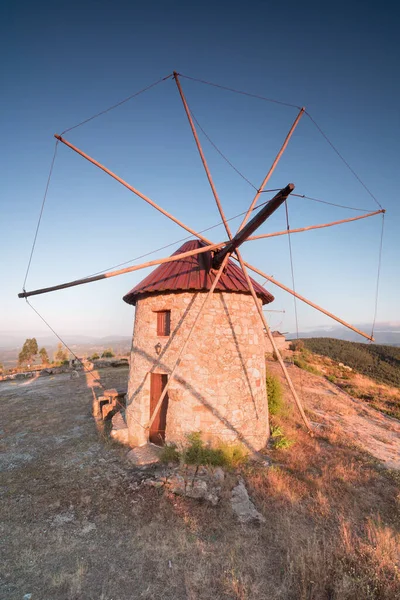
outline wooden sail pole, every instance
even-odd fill
[[[310,423],[305,413],[300,400],[284,363],[282,357],[263,312],[255,292],[253,284],[248,274],[248,272],[243,260],[239,252],[236,252],[245,278],[255,303],[256,307],[266,331],[268,337],[279,363],[300,414],[308,430],[311,432],[312,428]]]
[[[266,185],[274,171],[281,157],[285,150],[292,135],[305,111],[305,109],[303,106],[298,114],[289,131],[285,139],[283,144],[269,170],[263,181],[252,202],[238,230],[240,231],[246,223],[259,197]]]
[[[220,267],[210,288],[194,320],[187,337],[182,346],[179,352],[178,357],[172,370],[169,376],[166,384],[164,388],[146,428],[150,431],[151,426],[158,412],[165,397],[169,387],[181,362],[181,357],[189,341],[197,323],[209,299],[213,293],[227,263],[230,256],[226,256]]]
[[[212,242],[177,219],[172,215],[163,209],[149,198],[128,184],[121,178],[116,175],[111,171],[83,152],[60,136],[54,135],[57,139],[85,158],[90,162],[105,172],[155,208],[190,233],[207,244],[212,244]],[[369,340],[374,341],[372,337],[357,329],[344,321],[303,297],[298,295],[294,291],[280,283],[275,279],[268,276],[248,263],[244,262],[245,266],[254,272],[259,274],[266,279],[277,285],[292,295],[295,296],[307,304],[352,330]]]
[[[61,142],[73,150],[81,156],[90,162],[109,175],[139,197],[180,226],[193,235],[206,243],[212,243],[200,234],[196,232],[171,214],[165,210],[144,194],[129,184],[110,170],[75,146],[59,135],[55,133],[54,137]]]
[[[308,226],[306,227],[269,233],[248,237],[245,241],[249,241],[273,237],[295,233],[307,231],[334,226],[337,225],[362,219],[374,216],[385,212],[385,208],[381,210],[354,217],[327,223],[323,224]]]
[[[252,295],[258,312],[279,362],[301,416],[308,430],[311,431],[311,426],[305,414],[300,401],[271,332],[268,324],[260,306],[252,283],[238,248],[239,246],[254,229],[247,231],[246,222],[258,198],[260,192],[258,192],[254,201],[234,238],[233,237],[227,221],[205,157],[181,86],[179,80],[177,73],[174,72],[174,76],[200,156],[220,214],[230,241],[225,247],[226,253],[220,251],[221,257],[220,262],[214,255],[214,261],[217,259],[216,266],[220,268],[225,264],[227,259],[233,251],[235,251],[250,291]],[[288,135],[282,148],[263,183],[261,188],[262,190],[271,175],[304,111],[302,108]],[[294,188],[292,183],[275,197],[282,196],[285,200]],[[281,204],[279,197],[275,205],[267,214],[266,219]],[[269,418],[267,405],[267,423]],[[255,221],[255,227],[260,225]],[[265,208],[274,201],[270,201]],[[241,230],[243,234],[241,238]],[[159,404],[161,407],[161,400]]]
[[[196,145],[213,194],[222,220],[229,237],[231,238],[231,233],[229,225],[225,217],[223,209],[208,166],[191,114],[179,80],[178,74],[174,70],[173,74],[186,114],[189,122]]]
[[[80,285],[108,278],[135,271],[149,267],[166,263],[172,262],[183,259],[219,248],[225,243],[220,243],[218,244],[213,244],[189,251],[168,257],[151,261],[137,265],[85,278],[80,279],[66,283],[31,291],[18,293],[18,297],[25,298],[32,296]]]
[[[274,278],[261,271],[261,270],[245,262],[243,263],[251,270],[280,288],[289,293],[310,306],[328,316],[339,323],[355,332],[360,335],[371,341],[375,341],[374,338],[346,322],[335,315],[324,309],[320,306],[307,299],[278,281]]]

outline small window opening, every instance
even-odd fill
[[[170,336],[170,322],[171,310],[166,310],[157,312],[157,336]]]

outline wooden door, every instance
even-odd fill
[[[164,398],[161,406],[150,428],[149,437],[149,441],[155,444],[162,445],[165,439],[166,420],[168,405],[168,392]],[[152,417],[153,413],[168,379],[168,374],[163,374],[151,373],[150,386],[150,418]]]

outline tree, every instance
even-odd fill
[[[39,353],[41,360],[42,364],[47,365],[50,363],[47,351],[43,346],[39,351]]]
[[[63,345],[60,343],[58,343],[57,350],[54,356],[55,361],[58,362],[63,362],[68,360],[68,356],[66,351],[63,349]]]
[[[116,355],[113,352],[112,348],[107,348],[109,349],[104,350],[101,356],[103,358],[112,358]]]
[[[21,351],[18,357],[18,363],[21,364],[26,363],[30,363],[38,353],[38,346],[36,338],[28,338],[25,342]]]
[[[94,353],[91,357],[91,360],[96,360],[100,358],[99,354],[98,353]]]

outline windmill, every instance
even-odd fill
[[[319,306],[243,259],[240,246],[253,240],[331,226],[384,213],[383,209],[353,218],[292,230],[254,235],[260,226],[285,203],[295,186],[291,182],[283,188],[252,217],[261,196],[305,111],[300,109],[277,155],[248,208],[236,233],[232,232],[224,211],[201,145],[193,116],[186,101],[178,73],[175,72],[162,80],[173,78],[175,82],[210,186],[227,235],[226,240],[215,243],[168,212],[150,198],[71,143],[62,135],[54,135],[58,143],[62,143],[113,178],[166,217],[184,229],[195,238],[196,243],[183,247],[171,256],[45,288],[29,291],[24,290],[17,296],[24,298],[84,284],[158,265],[156,272],[165,274],[165,268],[172,263],[171,267],[191,264],[190,271],[203,274],[203,284],[196,286],[191,283],[180,289],[201,292],[199,301],[181,313],[179,322],[185,332],[177,337],[179,341],[173,352],[162,348],[160,344],[155,344],[155,356],[151,357],[152,367],[144,373],[140,374],[141,380],[135,382],[129,402],[139,410],[131,410],[132,428],[137,428],[132,443],[140,444],[151,440],[152,427],[156,421],[160,425],[170,388],[178,382],[188,390],[192,396],[199,393],[185,377],[183,366],[195,333],[202,325],[202,320],[217,294],[240,292],[242,301],[252,298],[252,310],[246,305],[247,314],[254,312],[261,332],[266,334],[273,349],[305,426],[311,433],[312,427],[307,417],[263,312],[262,305],[271,301],[273,297],[250,277],[249,270],[367,339],[373,342],[373,334],[369,335]],[[232,418],[219,410],[217,398],[214,402],[204,401],[204,394],[202,401],[207,411],[234,433],[240,439],[252,447],[251,434],[245,433],[247,414],[241,416],[241,425],[232,422]],[[253,417],[260,422],[261,431],[253,448],[258,449],[264,445],[268,437],[268,409],[266,397],[253,402]],[[170,287],[143,287],[139,287],[140,294],[133,290],[123,298],[130,303],[135,305],[137,296],[147,297],[152,293],[160,294],[177,290]],[[164,316],[157,317],[162,336],[170,326],[168,310],[162,310],[152,307],[152,311]],[[149,397],[143,400],[138,392],[145,388],[149,391],[152,386],[153,392],[152,405],[149,412]],[[246,366],[242,364],[243,376],[247,381],[250,390],[259,385],[259,378],[250,382]],[[166,373],[159,372],[167,351],[172,359],[164,369]],[[148,374],[165,375],[157,380],[148,381]],[[212,394],[215,389],[205,393]]]

